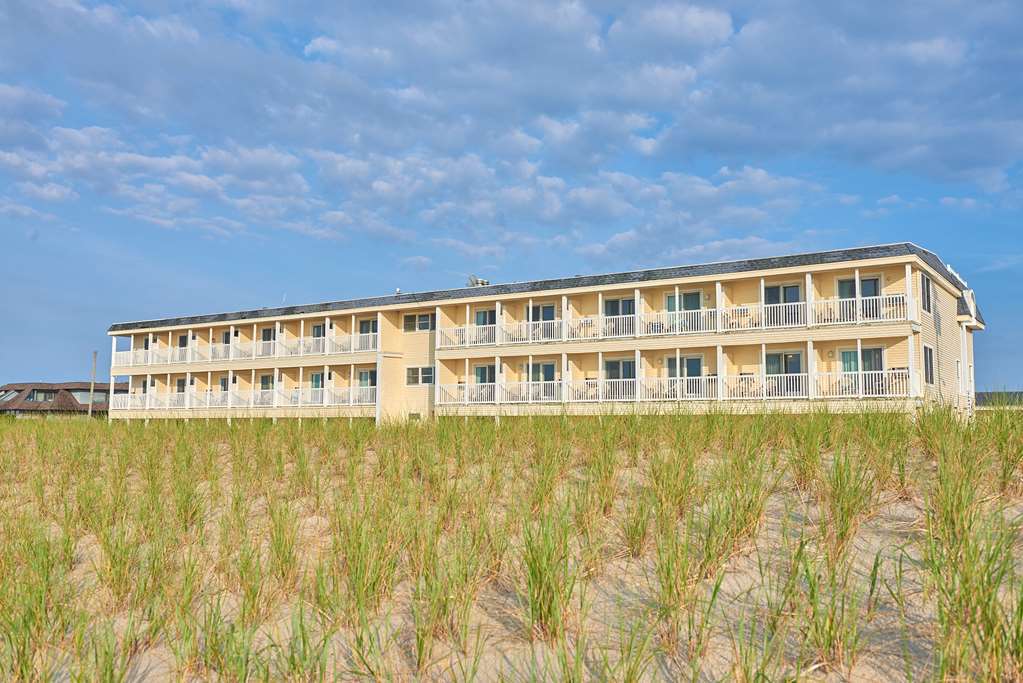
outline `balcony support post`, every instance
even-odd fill
[[[602,291],[598,291],[598,309],[597,313],[598,331],[598,338],[603,338],[605,334],[604,310],[603,293]]]
[[[355,314],[351,314],[350,331],[350,347],[349,351],[353,353],[356,349],[356,341],[355,343],[357,333],[356,326],[356,318]]]
[[[495,304],[495,345],[501,345],[504,339],[503,328],[503,310],[501,301],[497,301]]]
[[[812,273],[807,272],[805,276],[805,286],[806,314],[805,324],[808,328],[814,325],[814,292],[813,277]]]
[[[527,391],[527,403],[532,403],[532,380],[533,356],[528,354],[526,383]]]
[[[298,406],[301,408],[303,404],[304,378],[304,367],[300,365],[299,369],[298,392]]]
[[[816,359],[813,341],[808,339],[807,344],[807,395],[808,399],[812,400],[816,398]]]
[[[304,319],[300,320],[299,349],[299,355],[304,355],[305,351],[304,340],[304,329],[305,323]]]
[[[185,408],[188,409],[192,407],[191,397],[193,392],[192,389],[192,375],[190,371],[186,373],[185,398]]]
[[[279,387],[280,383],[280,369],[275,367],[274,370],[274,379],[273,384],[272,403],[274,408],[278,408],[278,397],[280,389]]]
[[[325,407],[329,404],[328,395],[328,389],[327,384],[329,377],[332,383],[332,374],[328,365],[326,363],[323,367],[323,371],[321,383],[321,402],[323,407]]]
[[[439,305],[435,307],[434,315],[436,323],[434,333],[434,350],[441,348],[441,330],[443,329],[440,324],[441,320],[441,309]],[[463,345],[467,345],[468,341],[468,322],[466,325],[466,334]],[[436,381],[436,372],[435,375],[435,385],[439,385]]]
[[[528,339],[531,343],[533,340],[533,322],[532,318],[533,304],[533,298],[529,298],[526,311],[526,318],[528,335]],[[527,379],[531,380],[531,376]]]
[[[188,362],[192,362],[194,357],[193,333],[193,329],[187,329],[187,341],[186,348],[187,346],[186,357]]]
[[[715,306],[716,332],[720,333],[722,330],[723,304],[723,289],[721,281],[715,281]],[[676,298],[676,310],[679,310],[679,303]]]
[[[251,409],[254,405],[255,379],[255,369],[253,368],[251,372],[248,406]]]
[[[561,332],[560,339],[563,341],[568,339],[569,314],[568,299],[567,295],[563,295],[561,303]]]
[[[669,377],[669,383],[674,382],[675,388],[676,400],[681,400],[682,394],[682,385],[684,380],[680,381],[682,374],[680,370],[681,366],[681,358],[680,347],[675,347],[675,370],[674,377],[671,376],[671,373],[667,373]]]
[[[908,263],[905,266],[905,293],[906,319],[910,321],[917,321],[914,291],[913,286],[913,274],[912,265]]]
[[[147,365],[152,363],[152,357],[155,344],[155,339],[154,335],[151,331],[148,336],[149,341],[148,346],[146,353],[146,357],[145,361]]]
[[[636,368],[635,375],[634,400],[638,403],[641,399],[641,392],[644,376],[642,364],[642,356],[640,351],[637,347],[634,352],[634,363]]]
[[[149,409],[151,404],[150,399],[150,395],[152,387],[151,374],[147,374],[145,381],[146,382],[144,394],[145,394],[145,408]]]
[[[257,354],[257,348],[256,344],[258,343],[257,338],[257,324],[253,322],[252,328],[251,345],[250,354],[250,358],[255,358]]]
[[[324,320],[324,354],[330,354],[334,352],[334,342],[335,336],[334,327],[332,322],[330,316],[326,316]]]
[[[863,370],[862,343],[862,339],[858,337],[857,340],[857,394],[858,398],[863,398]]]
[[[642,333],[642,325],[643,313],[642,300],[639,288],[634,288],[634,307],[633,336],[640,336]]]
[[[765,289],[765,278],[761,277],[759,282],[760,300],[760,328],[763,329],[766,327],[766,312]]]
[[[908,367],[909,377],[907,390],[910,398],[914,398],[918,396],[918,389],[919,385],[916,366],[916,353],[915,336],[911,333],[907,336],[908,354]]]
[[[855,307],[856,305],[855,320],[857,323],[861,322],[862,313],[861,308],[861,287],[860,272],[859,268],[854,269],[855,293]]]
[[[470,382],[469,379],[469,359],[467,356],[464,360],[464,382],[463,403],[467,405],[469,402]]]
[[[561,374],[561,402],[567,402],[569,394],[568,384],[569,380],[568,355],[566,352],[562,352],[561,357],[561,366],[560,370]]]
[[[504,377],[502,359],[500,355],[495,356],[495,404],[500,404],[502,401],[502,395],[504,383]]]
[[[765,401],[767,397],[766,380],[766,343],[761,343],[761,358],[760,375],[762,397]]]
[[[682,328],[681,322],[680,289],[677,283],[674,287],[674,300],[673,311],[669,311],[670,315],[670,328],[677,334],[681,332]]]
[[[598,382],[598,402],[602,404],[604,396],[604,369],[603,352],[598,350],[598,370],[597,374]]]
[[[724,397],[725,384],[726,378],[723,346],[718,344],[716,348],[717,391],[717,400],[722,401]],[[678,375],[678,367],[676,371]]]
[[[208,351],[209,361],[214,361],[213,355],[214,335],[214,331],[212,325],[208,329]]]
[[[286,333],[284,331],[280,321],[275,321],[275,329],[273,345],[274,356],[278,358],[281,354],[281,349],[285,340]],[[276,394],[276,386],[275,388],[275,396]]]

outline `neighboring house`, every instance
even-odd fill
[[[11,414],[21,416],[63,414],[84,414],[88,412],[90,389],[90,382],[67,382],[65,383],[13,383],[0,386],[0,415]],[[96,383],[93,395],[93,414],[106,413],[108,406],[107,395],[109,388],[108,383]],[[128,383],[124,382],[116,385],[114,394],[128,394]]]
[[[690,410],[857,409],[874,406],[912,410],[924,402],[941,402],[969,412],[974,405],[973,333],[985,327],[972,290],[934,254],[910,242],[786,256],[497,285],[476,281],[464,288],[231,313],[112,324],[112,376],[127,376],[131,394],[115,397],[111,417],[345,416],[402,419],[440,415],[498,415]]]
[[[1023,409],[1023,391],[996,391],[992,392],[977,392],[975,397],[976,409],[981,410],[988,410],[1006,408],[1017,410]]]

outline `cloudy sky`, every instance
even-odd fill
[[[469,273],[502,281],[710,261],[911,239],[939,253],[975,287],[990,327],[978,341],[978,388],[1023,387],[1023,363],[1013,339],[1023,333],[1023,78],[1023,4],[1013,1],[833,2],[798,0],[674,3],[502,0],[347,3],[268,0],[102,4],[75,0],[4,0],[0,5],[0,259],[4,280],[0,311],[7,324],[0,350],[0,381],[77,379],[87,376],[91,349],[110,352],[104,329],[114,321],[319,301],[462,285]]]

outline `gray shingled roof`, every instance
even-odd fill
[[[782,256],[584,276],[400,294],[285,307],[267,308],[234,312],[118,323],[111,325],[108,331],[113,332],[144,328],[201,325],[230,321],[320,313],[396,305],[413,305],[458,298],[484,298],[513,294],[617,284],[633,284],[668,279],[721,275],[742,272],[839,263],[849,261],[916,255],[960,290],[967,288],[959,278],[949,271],[937,255],[910,242]]]

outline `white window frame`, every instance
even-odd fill
[[[805,303],[806,299],[805,283],[798,280],[790,281],[777,281],[773,282],[764,280],[764,302],[766,306],[766,289],[772,287],[779,287],[781,300],[780,303],[785,305],[784,296],[784,287],[794,286],[798,287],[800,295],[800,301],[788,303]]]
[[[861,272],[860,276],[861,286],[864,279],[879,279],[879,296],[883,296],[887,285],[885,274],[882,270],[878,272]],[[838,275],[834,276],[834,298],[839,300],[839,282],[844,281],[851,280],[855,282],[855,274],[847,276],[845,275]],[[856,293],[862,298],[862,291]],[[847,300],[854,300],[855,298]]]
[[[935,353],[935,347],[925,343],[921,345],[923,349],[921,361],[921,367],[923,371],[923,375],[924,383],[929,386],[936,386],[936,380]],[[930,351],[930,379],[928,379],[928,351]]]
[[[693,353],[681,352],[679,356],[680,365],[684,368],[686,359],[699,358],[701,362],[701,370],[705,371],[708,369],[706,357],[706,353]],[[665,372],[665,377],[671,378],[669,361],[673,363],[676,357],[674,353],[669,353],[663,355],[663,360]],[[707,374],[703,374],[699,377],[708,377],[713,375]],[[690,377],[689,375],[683,374],[678,377]]]
[[[923,312],[933,316],[933,312],[935,300],[934,291],[934,283],[930,276],[925,273],[921,273],[920,304]]]
[[[687,289],[679,288],[678,293],[679,299],[676,303],[676,312],[682,311],[682,300],[686,294],[698,294],[700,298],[700,308],[696,310],[706,310],[706,306],[707,296],[705,291],[701,288],[693,288]],[[663,310],[669,312],[669,299],[675,296],[675,291],[668,291],[664,293],[664,306]]]
[[[435,381],[434,370],[433,366],[406,366],[406,375],[405,386],[410,387],[421,387],[433,385]],[[409,371],[415,371],[415,381],[410,383]],[[424,371],[429,372],[430,382],[423,381]]]
[[[475,382],[477,376],[476,371],[479,368],[485,368],[494,367],[494,375],[495,379],[494,383],[497,383],[498,373],[498,368],[496,363],[490,362],[492,363],[474,363],[472,366],[472,377]],[[475,383],[478,385],[479,383]]]
[[[807,353],[805,348],[794,347],[786,349],[766,349],[762,357],[763,371],[766,376],[766,356],[773,355],[798,354],[800,357],[800,364],[801,372],[796,374],[802,375],[807,374]],[[784,367],[784,357],[782,363]],[[789,374],[784,372],[781,374]]]

